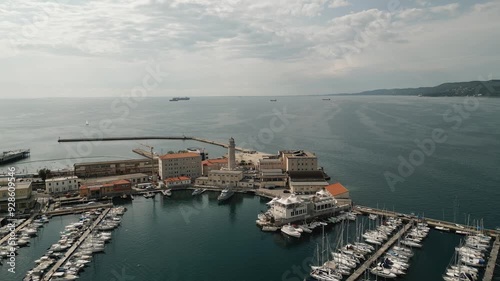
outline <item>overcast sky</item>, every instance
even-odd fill
[[[147,90],[149,96],[282,95],[343,93],[382,88],[431,86],[446,82],[498,78],[500,73],[500,1],[431,1],[301,0],[69,0],[50,1],[29,0],[2,0],[0,4],[0,98],[27,97],[79,97],[123,95],[140,86],[150,73],[160,71],[158,86]]]

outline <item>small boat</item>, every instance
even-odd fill
[[[144,193],[143,196],[146,198],[154,198],[156,194],[151,192],[146,192],[148,193]]]
[[[87,125],[85,126],[89,126],[89,122],[87,120],[85,124]]]
[[[262,229],[262,231],[269,232],[274,232],[280,229],[278,228],[280,227],[272,226],[263,226]]]
[[[448,232],[450,231],[450,229],[442,226],[435,226],[435,229],[438,230]]]
[[[375,220],[379,217],[378,216],[374,214],[370,214],[369,217],[370,220]]]
[[[232,197],[234,193],[233,191],[228,188],[224,189],[223,189],[217,199],[219,202],[224,201]]]
[[[300,232],[296,230],[296,228],[290,225],[285,225],[281,228],[281,232],[289,236],[297,238],[300,238],[301,234]]]
[[[195,189],[192,193],[192,196],[195,196],[201,194],[207,190],[208,189],[204,189],[199,188]]]
[[[172,194],[171,190],[170,189],[166,189],[162,191],[162,193],[165,197],[166,196],[170,197]]]

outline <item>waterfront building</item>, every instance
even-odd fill
[[[228,170],[212,170],[211,172],[210,170],[208,177],[208,181],[210,185],[220,186],[224,186],[229,185],[236,186],[238,182],[242,180],[244,176],[243,175],[243,171],[239,171],[235,170],[234,171]]]
[[[228,154],[228,169],[230,170],[234,170],[236,167],[235,147],[235,142],[233,138],[232,137],[229,139]]]
[[[108,197],[121,196],[125,194],[131,194],[132,190],[132,185],[130,181],[121,179],[123,180],[118,180],[102,184],[82,185],[79,190],[81,195],[79,196],[89,198],[96,199],[104,197]]]
[[[302,150],[284,150],[279,152],[281,162],[283,170],[287,172],[298,171],[318,171],[318,164],[316,155],[310,152]]]
[[[29,212],[29,210],[33,208],[36,202],[36,198],[32,194],[32,189],[31,182],[16,182],[15,191],[15,205],[16,213],[20,214]],[[8,182],[2,182],[0,185],[0,213],[8,212],[8,205],[10,196],[8,189]]]
[[[270,207],[270,213],[277,222],[281,222],[285,223],[288,221],[293,221],[302,220],[306,218],[307,212],[307,203],[295,194],[291,194],[288,198],[276,198],[270,201],[268,204]]]
[[[209,171],[214,170],[220,170],[228,167],[228,159],[226,158],[219,158],[215,159],[209,159],[202,161],[202,175],[204,176],[208,176]]]
[[[286,187],[287,181],[287,176],[280,167],[277,169],[261,169],[259,172],[259,176],[260,187],[262,188],[275,187]]]
[[[275,198],[268,202],[269,210],[265,213],[271,217],[275,224],[280,225],[286,224],[288,223],[302,221],[326,215],[330,216],[341,210],[336,200],[333,196],[323,189],[316,191],[316,194],[305,196],[299,196],[293,193],[290,196],[282,198]]]
[[[187,186],[191,184],[191,180],[189,177],[183,176],[179,176],[181,177],[173,177],[165,179],[164,181],[167,188],[173,188],[178,187]]]
[[[62,177],[47,179],[45,181],[45,189],[46,193],[53,194],[71,192],[78,191],[80,183],[80,179],[76,176],[72,176],[68,177]]]
[[[74,164],[74,171],[75,175],[81,178],[101,177],[110,176],[129,174],[144,173],[151,175],[152,171],[158,171],[158,162],[153,160],[153,162],[149,159],[131,159],[129,160],[118,160],[98,162],[92,162],[78,163]]]
[[[327,185],[325,189],[333,196],[338,199],[348,199],[350,198],[349,191],[348,189],[344,187],[341,183],[334,183],[334,184]]]
[[[186,153],[180,153],[166,154],[159,157],[159,172],[161,179],[164,179],[172,177],[186,176],[192,179],[202,176],[201,154],[196,153],[188,152]]]
[[[257,164],[257,169],[260,170],[274,170],[278,169],[283,170],[282,160],[278,158],[264,158],[259,160]]]
[[[325,188],[329,184],[325,180],[322,172],[318,170],[314,170],[312,171],[299,171],[289,172],[289,185],[291,193],[304,194],[314,194],[318,191]]]

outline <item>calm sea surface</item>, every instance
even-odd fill
[[[500,99],[389,97],[349,97],[343,96],[324,101],[319,97],[279,97],[277,103],[262,97],[193,98],[189,101],[169,102],[167,98],[151,98],[128,104],[118,99],[60,99],[2,100],[0,118],[0,150],[31,148],[31,158],[15,163],[19,172],[34,172],[43,167],[55,169],[68,167],[77,162],[139,157],[131,151],[141,145],[135,141],[59,144],[58,137],[169,135],[195,136],[222,141],[234,136],[238,146],[274,153],[281,149],[306,149],[315,152],[327,173],[347,187],[356,203],[405,212],[416,212],[431,217],[464,223],[466,215],[473,219],[483,219],[486,227],[499,226],[500,178]],[[126,206],[129,210],[125,215],[121,227],[114,231],[112,243],[107,245],[105,254],[99,254],[81,276],[83,280],[302,280],[321,234],[309,235],[297,241],[288,239],[279,234],[262,233],[255,225],[256,214],[265,208],[266,201],[254,196],[236,195],[227,205],[216,204],[216,193],[207,193],[198,198],[192,198],[189,192],[176,192],[169,200],[157,196],[155,200],[139,198]],[[439,280],[451,258],[460,237],[433,231],[415,256],[408,274],[402,280]],[[33,264],[58,237],[65,224],[78,220],[74,215],[53,219],[33,241],[31,247],[20,249],[15,276],[8,273],[6,265],[0,266],[1,280],[20,280]],[[190,141],[145,141],[140,142],[154,146],[158,153],[194,146],[205,147],[212,157],[224,155],[224,149]],[[326,230],[333,242],[339,237],[340,227]],[[423,141],[431,149],[422,153],[417,144]],[[443,136],[432,139],[433,131],[441,132]],[[402,162],[408,163],[401,173],[397,170]],[[391,186],[385,177],[390,174],[395,183]],[[6,171],[7,166],[0,166],[0,172]],[[350,232],[355,232],[353,223]]]

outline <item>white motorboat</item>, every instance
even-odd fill
[[[289,225],[286,225],[282,226],[281,231],[282,232],[287,235],[292,237],[299,238],[301,237],[301,233],[298,231],[292,226],[288,224]]]
[[[172,194],[172,193],[170,189],[166,189],[162,191],[163,196],[168,196],[169,198]]]
[[[195,196],[203,193],[208,189],[197,188],[193,191],[192,196]]]

